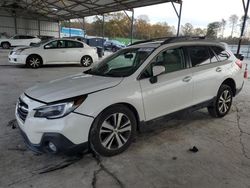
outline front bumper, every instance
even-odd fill
[[[89,147],[88,142],[87,142],[80,144],[75,144],[71,142],[71,141],[61,134],[57,133],[44,133],[40,143],[38,144],[32,144],[25,133],[20,129],[21,135],[23,136],[26,146],[31,150],[37,153],[64,153],[69,154],[81,152],[86,151],[90,148]],[[52,151],[49,147],[49,142],[51,142],[56,146],[57,150],[56,152]]]
[[[87,147],[89,132],[94,118],[73,112],[62,118],[55,119],[37,118],[34,117],[34,109],[45,104],[33,100],[30,98],[23,94],[20,98],[21,98],[22,102],[26,104],[27,112],[28,110],[26,117],[20,116],[18,110],[20,103],[17,104],[16,111],[15,115],[16,115],[17,122],[23,136],[28,147],[32,150],[36,152],[48,152],[48,143],[51,142],[56,146],[59,152],[66,152],[70,151],[77,150],[77,148],[83,149]]]
[[[27,55],[16,55],[15,52],[11,52],[13,53],[11,55],[10,53],[8,57],[9,63],[18,64],[26,64],[26,61]]]

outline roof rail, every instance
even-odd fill
[[[143,43],[157,41],[162,40],[166,40],[174,37],[162,37],[160,38],[155,38],[147,40],[137,41],[129,45],[130,46],[131,46]]]
[[[147,40],[138,41],[131,44],[128,46],[131,46],[144,43],[148,42],[152,42],[157,41],[164,40],[161,44],[161,45],[166,44],[173,42],[179,41],[192,40],[197,40],[206,39],[206,36],[181,36],[177,37],[167,37],[155,38]]]
[[[196,40],[206,39],[206,36],[182,36],[178,37],[174,37],[167,39],[163,42],[162,41],[161,45],[166,44],[173,42],[181,41]]]

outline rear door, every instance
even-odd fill
[[[84,48],[83,43],[76,41],[66,40],[66,44],[65,61],[67,61],[69,63],[80,63],[81,58],[84,56],[83,49]]]
[[[167,49],[159,53],[142,73],[140,79],[140,83],[141,87],[144,106],[145,115],[147,121],[156,118],[185,108],[192,105],[192,89],[193,83],[191,70],[187,66],[187,64],[183,49],[184,48],[176,48]],[[157,77],[157,83],[151,83],[150,80],[152,76],[152,67],[155,65],[160,65],[165,66],[166,71],[162,74]]]
[[[212,49],[208,46],[188,46],[190,47],[186,47],[190,58],[192,68],[193,80],[194,84],[193,93],[193,100],[195,104],[197,104],[208,101],[212,99],[216,96],[217,93],[224,76],[225,69],[224,65],[225,61],[220,61]]]

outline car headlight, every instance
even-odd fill
[[[67,101],[65,101],[57,103],[45,105],[35,109],[34,108],[35,112],[34,117],[52,119],[54,119],[63,117],[67,115],[76,109],[76,108],[80,106],[87,97],[88,96],[83,96],[74,99],[70,99]]]

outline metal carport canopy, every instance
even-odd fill
[[[33,13],[56,20],[67,20],[77,18],[82,18],[95,15],[102,15],[106,13],[114,12],[124,10],[129,10],[135,8],[146,6],[153,5],[170,2],[181,3],[181,0],[0,0],[0,8],[7,10],[15,10],[16,14]]]

